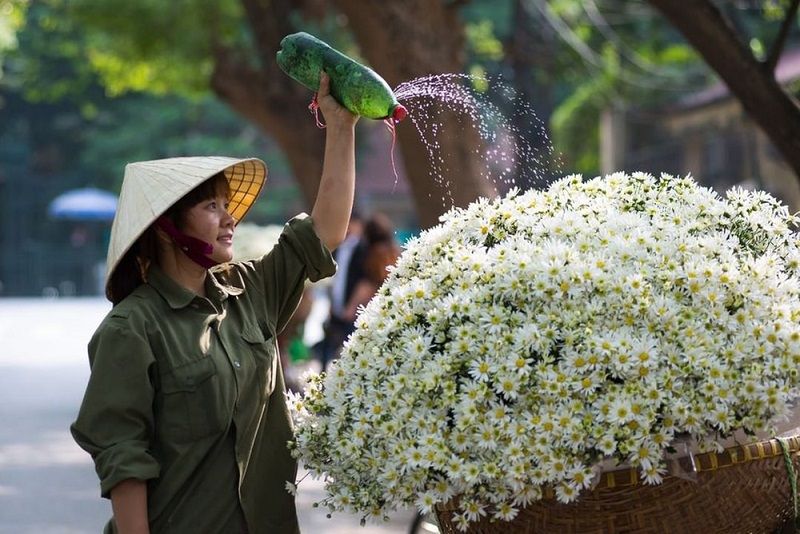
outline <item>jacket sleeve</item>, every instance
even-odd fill
[[[242,275],[248,278],[254,278],[249,282],[259,289],[268,319],[276,333],[280,333],[294,312],[302,296],[306,279],[314,282],[333,275],[336,271],[336,265],[330,252],[320,240],[315,230],[312,219],[304,213],[287,222],[276,246],[265,256],[246,267]]]
[[[124,320],[112,317],[101,325],[89,344],[91,375],[76,421],[71,426],[72,435],[78,444],[92,456],[100,481],[102,497],[109,498],[111,489],[123,480],[130,479],[148,480],[159,476],[160,466],[150,453],[151,444],[154,431],[153,401],[154,391],[151,375],[155,360],[145,338],[131,329]]]

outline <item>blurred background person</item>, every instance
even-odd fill
[[[330,362],[338,356],[338,352],[344,341],[353,329],[353,321],[345,318],[345,309],[349,299],[357,283],[363,276],[363,258],[366,246],[363,242],[363,222],[358,212],[354,210],[351,215],[345,240],[334,252],[334,258],[337,264],[337,272],[332,280],[330,288],[330,312],[325,328],[325,337],[322,344],[321,357],[322,369],[325,370]]]
[[[361,263],[362,276],[355,284],[344,310],[344,318],[352,325],[358,313],[359,307],[367,304],[383,283],[388,275],[388,267],[395,264],[400,254],[401,250],[395,238],[393,225],[388,216],[382,213],[376,213],[366,222],[362,243],[364,252],[362,257],[358,258]]]

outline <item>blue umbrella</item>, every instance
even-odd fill
[[[84,221],[109,221],[113,219],[117,205],[117,196],[107,191],[94,188],[82,188],[65,192],[54,199],[48,206],[48,213],[51,218]]]

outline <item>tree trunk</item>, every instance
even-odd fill
[[[315,200],[321,174],[324,149],[324,132],[317,128],[313,119],[306,109],[311,96],[307,90],[299,90],[295,87],[287,87],[283,90],[272,89],[267,81],[268,76],[286,75],[282,73],[265,74],[222,58],[218,55],[212,80],[212,88],[219,97],[241,115],[251,121],[275,140],[286,157],[303,196],[306,207],[310,210]]]
[[[389,2],[374,0],[335,0],[335,3],[346,16],[367,61],[392,87],[420,76],[445,73],[459,73],[464,71],[463,28],[457,12],[457,2],[449,2],[426,0],[400,0]],[[477,132],[470,128],[464,129],[457,114],[445,113],[436,117],[442,132],[435,157],[442,158],[439,164],[449,191],[437,183],[431,175],[431,166],[425,146],[409,119],[398,125],[397,131],[406,172],[415,202],[420,225],[424,228],[437,224],[439,216],[453,205],[464,206],[480,196],[494,196],[494,189],[481,174],[482,164],[477,150],[481,145]],[[409,111],[413,117],[414,107],[411,101]]]
[[[241,0],[254,40],[258,62],[256,67],[240,58],[235,51],[220,49],[216,51],[214,71],[212,75],[211,86],[215,93],[238,113],[251,121],[274,139],[287,158],[309,211],[313,206],[321,176],[324,149],[325,131],[317,128],[307,109],[312,94],[280,70],[275,59],[281,38],[297,30],[289,24],[292,2],[285,0]]]
[[[800,109],[795,99],[785,92],[775,79],[773,72],[758,61],[739,39],[729,23],[709,0],[649,0],[650,4],[658,10],[678,29],[712,69],[718,74],[741,103],[744,109],[763,130],[800,179]]]

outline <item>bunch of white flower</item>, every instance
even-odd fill
[[[293,452],[315,476],[324,476],[328,496],[321,504],[379,519],[399,506],[414,504],[424,512],[458,495],[460,508],[456,518],[462,528],[484,516],[510,521],[525,505],[541,497],[543,485],[554,487],[558,500],[567,503],[592,484],[598,462],[610,458],[636,466],[647,483],[659,483],[664,473],[664,454],[677,435],[686,433],[708,448],[737,429],[769,432],[797,396],[800,358],[800,249],[792,228],[798,220],[768,194],[734,189],[724,199],[688,178],[620,173],[585,181],[577,175],[561,179],[545,191],[513,192],[501,200],[482,200],[444,215],[441,223],[412,241],[377,296],[364,309],[340,360],[326,376],[310,377],[306,396],[290,398],[296,430]]]

